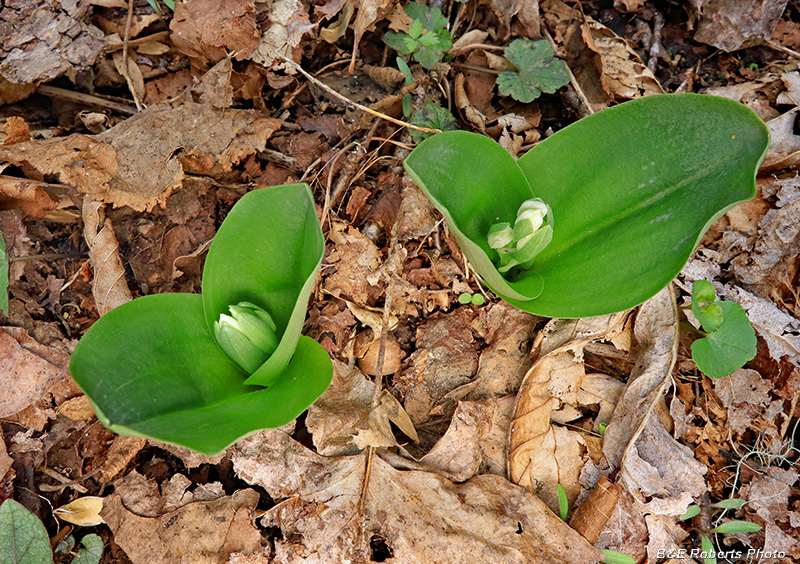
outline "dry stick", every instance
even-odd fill
[[[764,40],[764,44],[773,49],[788,55],[794,58],[800,59],[800,53],[790,48],[786,47],[780,43],[771,39]]]
[[[162,31],[146,36],[129,40],[127,44],[129,46],[134,46],[156,41],[160,41],[164,39],[168,39],[170,35],[170,31]],[[106,47],[106,52],[112,52],[125,48],[125,42],[109,41]]]
[[[51,98],[60,99],[75,102],[79,104],[93,105],[102,107],[132,115],[136,114],[136,109],[129,105],[113,101],[100,96],[77,92],[49,85],[42,85],[37,88],[37,93]]]
[[[441,133],[441,130],[437,129],[420,127],[397,119],[358,103],[340,94],[307,72],[299,65],[290,59],[283,57],[283,61],[301,73],[311,82],[333,96],[345,102],[354,106],[363,111],[406,128],[412,129],[427,133]]]
[[[133,14],[133,0],[129,0],[128,5],[128,9],[123,41],[122,67],[123,75],[133,97],[137,110],[141,111],[141,105],[135,88],[128,72],[128,46]]]

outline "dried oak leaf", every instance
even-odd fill
[[[237,443],[232,455],[235,471],[245,481],[262,486],[279,503],[268,511],[263,520],[264,525],[279,527],[283,536],[275,542],[276,563],[300,562],[315,563],[362,561],[370,553],[369,542],[375,537],[382,539],[398,562],[451,562],[464,561],[530,564],[577,564],[598,562],[603,556],[557,517],[540,500],[496,475],[480,475],[458,485],[434,473],[419,471],[398,471],[377,456],[366,453],[347,457],[327,458],[312,452],[281,432],[269,430]]]
[[[87,23],[91,3],[87,0],[74,0],[70,2],[41,2],[37,0],[6,0],[0,8],[0,37],[4,38],[0,45],[0,74],[9,81],[18,84],[49,82],[70,70],[81,70],[92,65],[104,46],[103,33],[97,28]]]
[[[103,205],[85,198],[83,203],[82,214],[84,222],[84,237],[89,248],[89,253],[94,272],[92,283],[92,291],[98,312],[101,316],[113,309],[131,300],[132,295],[127,285],[124,268],[119,252],[119,245],[110,219],[106,218],[103,212]]]
[[[335,270],[323,278],[322,288],[334,296],[339,297],[345,297],[360,306],[371,305],[381,290],[368,281],[368,276],[376,271],[381,263],[379,250],[373,242],[359,231],[341,222],[334,222],[328,234],[335,247],[326,260]],[[323,269],[323,272],[329,272],[334,269]]]
[[[307,9],[300,0],[257,0],[257,11],[266,10],[265,19],[269,26],[262,30],[256,49],[249,55],[249,59],[267,69],[285,67],[284,58],[299,63],[301,54],[299,46],[304,36],[312,31],[316,25],[310,22]],[[293,75],[296,71],[290,65],[285,71]]]
[[[0,209],[18,209],[23,212],[25,220],[41,219],[47,212],[57,208],[58,200],[49,195],[44,189],[45,183],[8,176],[0,175]]]

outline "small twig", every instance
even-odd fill
[[[429,133],[441,133],[441,130],[437,129],[420,127],[397,119],[382,113],[349,99],[331,88],[307,72],[299,65],[290,59],[283,57],[283,61],[300,72],[311,82],[328,93],[348,104],[352,105],[365,112],[377,117],[407,128]]]
[[[785,46],[778,42],[771,39],[765,39],[764,44],[770,48],[788,55],[794,58],[800,59],[800,53],[792,49]]]
[[[505,49],[505,47],[485,44],[470,44],[455,48],[450,49],[447,53],[453,55],[457,55],[465,51],[469,50],[478,49],[496,51],[501,51]]]
[[[128,69],[128,49],[130,32],[132,23],[133,11],[133,4],[134,0],[129,0],[128,5],[128,9],[126,22],[123,41],[122,66],[123,75],[133,97],[138,112],[142,109],[137,93],[129,74]]]
[[[655,11],[653,29],[652,44],[650,48],[649,59],[647,65],[652,72],[655,72],[657,63],[659,57],[664,51],[663,47],[661,43],[662,37],[662,30],[665,22],[663,17],[660,12]]]
[[[374,390],[372,401],[373,410],[379,406],[383,390],[382,384],[384,362],[386,343],[386,336],[388,332],[388,327],[390,323],[391,311],[391,304],[393,293],[394,283],[389,283],[386,288],[386,293],[385,297],[378,352],[375,371]],[[396,241],[390,242],[390,249],[393,248],[392,244]]]
[[[17,257],[8,257],[9,262],[37,260],[48,260],[66,258],[78,258],[87,256],[86,254],[74,253],[43,253],[41,254],[29,255]]]
[[[88,477],[84,475],[76,480],[70,480],[56,471],[48,467],[42,467],[41,472],[61,483],[58,485],[54,485],[41,484],[39,488],[43,491],[62,491],[64,488],[69,487],[80,493],[86,493],[89,491],[79,483]]]
[[[471,64],[463,63],[451,63],[451,66],[462,69],[485,73],[490,74],[499,75],[502,71],[498,70]]]
[[[131,39],[127,42],[127,46],[134,46],[157,41],[168,39],[170,35],[170,31],[161,31],[153,34],[135,39]],[[105,50],[108,52],[113,52],[125,48],[125,42],[109,41]]]
[[[49,85],[42,85],[37,88],[37,93],[48,97],[70,101],[80,104],[99,106],[123,113],[133,115],[137,113],[136,109],[127,104],[123,104],[100,96],[77,92]]]

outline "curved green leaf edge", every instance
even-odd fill
[[[202,296],[191,294],[159,294],[138,298],[111,311],[97,321],[78,343],[70,361],[70,373],[92,403],[101,423],[119,434],[148,437],[183,446],[208,455],[215,454],[242,437],[262,428],[281,426],[298,416],[326,389],[332,379],[332,364],[326,351],[316,341],[300,335],[307,302],[321,259],[318,245],[323,244],[310,192],[305,185],[294,185],[288,192],[291,210],[283,209],[279,202],[259,196],[245,201],[245,208],[268,205],[275,209],[293,212],[303,230],[297,246],[312,251],[286,265],[289,273],[302,273],[300,290],[278,284],[268,290],[283,300],[270,310],[283,326],[282,342],[289,343],[289,359],[268,389],[248,385],[247,376],[219,349],[208,323],[209,313]],[[226,276],[212,274],[218,287],[215,296],[219,300],[239,300],[231,292],[252,292],[252,285],[237,283],[230,289],[219,288]],[[235,272],[248,263],[248,257],[234,256],[227,269]],[[287,196],[286,186],[262,192]],[[241,298],[261,304],[264,300],[247,293]],[[248,240],[243,249],[259,238],[244,231]],[[231,212],[235,223],[241,218],[235,205]],[[226,244],[226,234],[211,245]],[[298,205],[299,195],[308,200],[308,205]],[[286,305],[287,295],[296,302]],[[284,233],[284,242],[293,240]]]
[[[268,311],[277,324],[280,342],[277,349],[263,365],[247,379],[246,384],[267,386],[274,382],[289,362],[302,329],[308,302],[324,253],[324,240],[309,187],[305,184],[292,184],[248,192],[238,201],[219,228],[205,262],[202,283],[202,293],[207,325],[213,335],[213,325],[221,313],[228,313],[228,306],[243,301],[251,302]]]
[[[19,564],[52,564],[53,556],[50,547],[48,533],[39,518],[29,511],[20,503],[12,499],[7,499],[0,506],[0,562],[4,562]]]
[[[697,94],[655,95],[621,104],[580,120],[543,141],[516,162],[492,141],[467,132],[441,133],[421,143],[404,162],[405,168],[442,214],[473,267],[499,296],[527,312],[550,317],[575,318],[606,314],[632,308],[654,295],[677,275],[712,222],[736,204],[755,196],[755,175],[769,145],[769,133],[764,123],[746,107],[730,100]],[[499,280],[485,241],[489,223],[512,220],[519,204],[531,194],[543,199],[553,209],[554,235],[552,243],[538,255],[531,270],[514,283]],[[540,284],[532,285],[533,273],[544,279]]]

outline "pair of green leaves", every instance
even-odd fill
[[[389,46],[404,55],[410,55],[425,68],[430,69],[443,59],[445,52],[453,46],[450,32],[447,29],[448,20],[442,15],[441,9],[432,8],[417,2],[409,2],[404,9],[406,13],[412,20],[407,33],[388,31],[384,36],[384,42]]]
[[[701,324],[703,337],[694,341],[691,346],[692,357],[700,370],[709,377],[719,378],[730,374],[754,358],[757,352],[757,340],[754,330],[741,306],[734,302],[716,300],[716,292],[709,281],[700,280],[694,283],[692,291],[692,312]]]
[[[308,300],[323,257],[324,242],[310,190],[304,183],[261,189],[248,193],[236,203],[221,226],[209,250],[203,271],[202,294],[159,294],[138,298],[109,312],[95,323],[79,342],[71,358],[70,373],[92,402],[99,419],[110,429],[121,434],[150,437],[190,448],[205,454],[215,454],[242,436],[263,428],[278,427],[297,417],[327,388],[332,376],[332,366],[326,351],[315,341],[301,335]],[[212,327],[222,313],[229,314],[229,306],[247,301],[269,312],[276,324],[279,343],[271,357],[251,375],[245,373],[219,349]]]
[[[499,296],[522,310],[548,317],[577,318],[606,314],[632,308],[656,294],[678,274],[709,225],[732,206],[755,196],[755,173],[769,143],[769,133],[763,122],[745,106],[726,99],[694,94],[652,96],[618,105],[581,120],[552,135],[516,161],[501,146],[487,137],[467,132],[443,132],[420,143],[403,163],[407,171],[438,209],[473,267]],[[554,230],[551,243],[536,256],[530,268],[506,279],[496,268],[497,254],[486,242],[490,227],[497,222],[513,221],[522,202],[538,196],[552,209]]]

